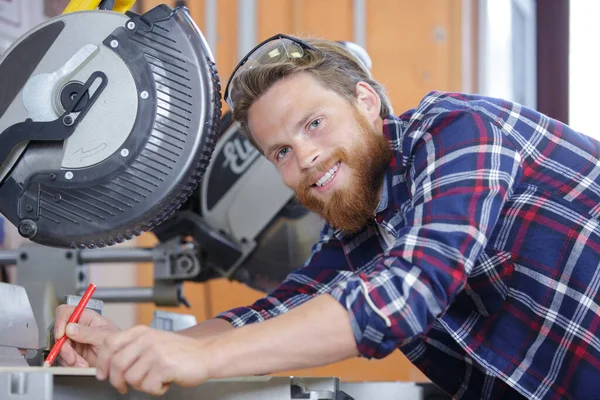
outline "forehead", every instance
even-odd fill
[[[268,91],[252,104],[248,111],[248,123],[253,136],[262,149],[276,139],[278,135],[286,133],[293,133],[296,124],[310,112],[323,107],[334,107],[339,103],[344,102],[341,96],[325,87],[308,72],[302,72],[283,79],[271,87]]]

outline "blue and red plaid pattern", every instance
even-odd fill
[[[600,399],[600,143],[524,106],[501,100],[465,94],[430,92],[414,110],[384,120],[384,132],[396,154],[387,169],[381,201],[372,223],[357,234],[345,235],[326,226],[306,265],[288,276],[278,289],[249,307],[238,308],[219,315],[236,326],[257,322],[279,315],[320,294],[330,294],[349,310],[357,346],[363,357],[383,358],[397,347],[436,384],[458,399],[505,399],[525,397],[529,399]]]

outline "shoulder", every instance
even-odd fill
[[[490,126],[496,122],[493,114],[490,110],[495,109],[499,106],[492,103],[493,99],[481,96],[442,92],[435,91],[429,93],[422,99],[417,107],[398,117],[404,123],[403,152],[408,155],[407,146],[412,149],[418,141],[428,140],[438,135],[457,138],[485,134],[489,131]],[[507,103],[505,107],[511,107]]]
[[[505,112],[517,106],[517,104],[508,100],[475,94],[469,94],[457,92],[431,91],[420,100],[416,110],[421,113],[426,114],[454,111],[461,111],[482,112],[486,110],[491,111],[495,113],[501,111]]]
[[[423,156],[433,156],[432,150],[437,155],[449,155],[452,151],[458,154],[466,148],[477,146],[488,150],[493,148],[497,151],[500,147],[510,149],[511,155],[515,147],[503,129],[507,119],[518,111],[520,105],[499,99],[476,95],[468,95],[460,93],[430,92],[410,114],[409,121],[404,120],[404,126],[405,130],[401,147],[401,151],[407,163],[416,156],[417,151]]]
[[[408,111],[397,118],[405,123],[407,129],[418,129],[423,126],[427,126],[449,117],[466,116],[477,116],[488,121],[499,122],[507,119],[515,109],[520,109],[521,105],[505,100],[486,96],[453,92],[431,91],[426,96],[421,99],[416,108]]]

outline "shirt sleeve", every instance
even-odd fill
[[[216,317],[226,320],[236,327],[251,323],[260,322],[288,311],[304,303],[316,295],[328,293],[343,281],[348,279],[353,274],[350,270],[340,241],[334,235],[334,230],[326,224],[318,241],[313,247],[311,256],[303,267],[289,274],[284,281],[270,294],[260,299],[250,306],[237,308],[221,313]]]
[[[479,114],[455,111],[440,114],[429,121],[423,121],[421,131],[416,133],[408,152],[411,161],[405,183],[410,190],[411,202],[404,216],[405,221],[393,244],[373,270],[368,273],[349,277],[334,288],[331,293],[350,312],[352,327],[360,354],[367,358],[383,358],[397,347],[427,332],[435,320],[445,312],[452,300],[463,288],[477,258],[485,247],[505,203],[521,174],[521,157],[503,131]]]

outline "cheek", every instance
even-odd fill
[[[282,178],[284,183],[289,187],[293,189],[293,188],[297,187],[300,182],[301,177],[297,169],[292,167],[290,162],[286,162],[286,164],[279,167],[278,170]]]
[[[344,124],[334,131],[327,135],[325,139],[323,144],[329,148],[333,149],[336,148],[348,148],[356,144],[358,139],[358,134],[356,131],[356,127],[352,124]]]

